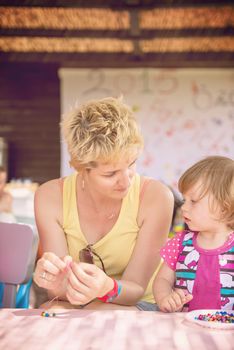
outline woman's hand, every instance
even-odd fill
[[[191,294],[185,294],[185,292],[181,289],[175,289],[167,296],[162,298],[158,303],[158,305],[161,311],[166,312],[172,312],[181,311],[183,305],[190,301],[193,297]]]
[[[52,290],[58,288],[63,281],[69,270],[68,266],[69,266],[73,259],[69,256],[65,256],[64,258],[59,258],[56,254],[49,252],[45,252],[42,256],[37,262],[36,268],[34,274],[34,280],[38,286],[44,288],[48,290]]]
[[[108,276],[99,268],[95,264],[79,263],[70,263],[70,271],[68,281],[66,296],[70,303],[74,305],[81,305],[86,304],[98,297],[102,297],[107,293],[113,288],[114,284],[113,280]]]

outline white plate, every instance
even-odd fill
[[[206,309],[202,309],[200,310],[196,310],[188,312],[185,317],[189,321],[199,325],[199,326],[212,328],[221,329],[234,329],[234,323],[225,323],[217,322],[219,321],[214,322],[202,320],[195,319],[200,315],[215,314],[216,312],[225,311],[230,314],[234,314],[234,310],[224,310]]]

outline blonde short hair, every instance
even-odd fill
[[[138,153],[143,146],[143,140],[141,135],[135,118],[130,108],[119,99],[109,97],[103,99],[91,101],[68,113],[61,123],[61,127],[63,135],[68,146],[68,150],[71,158],[71,164],[75,169],[79,170],[86,167],[95,166],[95,162],[100,161],[107,162],[119,158],[124,154]]]
[[[178,185],[179,189],[182,194],[186,192],[194,185],[201,180],[202,184],[201,189],[201,197],[207,194],[207,193],[211,193],[220,207],[222,213],[220,219],[233,229],[234,227],[234,160],[226,157],[220,156],[210,156],[206,158],[201,160],[185,171],[185,173],[180,177]],[[212,209],[214,209],[214,202],[211,206]]]

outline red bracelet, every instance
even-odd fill
[[[120,293],[122,288],[121,284],[114,279],[112,279],[114,283],[114,285],[113,289],[108,292],[108,293],[101,297],[96,298],[106,303],[112,302]]]

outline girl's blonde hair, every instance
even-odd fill
[[[63,135],[68,146],[68,150],[71,158],[70,164],[76,169],[79,170],[86,167],[94,167],[97,161],[101,161],[105,162],[117,160],[124,154],[130,155],[138,153],[143,146],[143,139],[141,135],[132,111],[119,99],[109,97],[103,99],[91,101],[85,104],[79,108],[75,109],[68,113],[61,123],[61,127]]]
[[[211,193],[217,202],[210,205],[212,209],[218,204],[221,210],[221,215],[220,220],[228,225],[232,229],[234,229],[234,160],[226,157],[220,156],[210,156],[198,162],[191,167],[180,177],[178,185],[179,189],[182,194],[186,193],[187,191],[199,181],[202,183],[201,188],[201,197],[207,194],[207,193]]]

